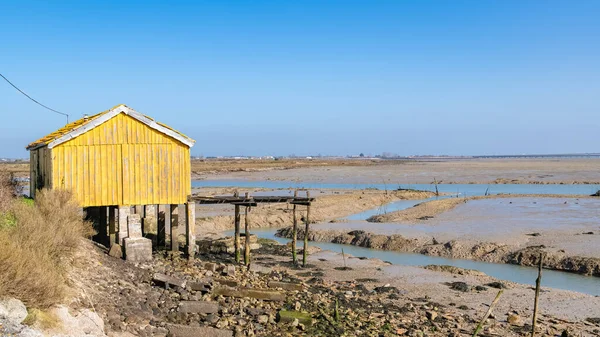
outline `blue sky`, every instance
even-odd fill
[[[4,1],[0,2],[0,72],[36,99],[53,108],[70,114],[73,119],[124,103],[197,139],[193,155],[276,155],[341,154],[394,152],[400,154],[495,154],[600,152],[600,1],[473,1],[458,1],[137,1]],[[5,83],[0,81],[0,157],[26,157],[25,144],[64,125],[64,118],[34,104]]]

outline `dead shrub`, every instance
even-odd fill
[[[83,238],[92,235],[91,225],[83,220],[79,210],[79,206],[72,200],[70,192],[59,190],[42,190],[37,193],[34,206],[14,201],[9,211],[14,216],[15,222],[14,226],[0,228],[0,294],[17,298],[23,301],[26,305],[38,308],[44,308],[60,302],[64,299],[68,285],[67,273],[72,262],[73,255]]]
[[[0,214],[4,214],[10,209],[19,190],[19,186],[14,177],[12,173],[6,171],[0,170]]]

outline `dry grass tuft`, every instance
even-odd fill
[[[82,238],[92,234],[91,225],[83,220],[79,210],[79,206],[72,200],[70,192],[58,190],[42,190],[37,193],[34,205],[21,202],[11,202],[8,211],[14,220],[14,224],[0,227],[0,294],[18,298],[28,306],[42,308],[58,303],[65,298],[68,285],[67,273],[70,267],[73,255],[80,244]]]
[[[0,213],[5,213],[11,208],[13,203],[16,196],[20,191],[20,188],[13,175],[11,172],[0,170]]]

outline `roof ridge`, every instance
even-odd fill
[[[25,149],[31,150],[46,146],[52,147],[60,144],[70,139],[65,139],[58,141],[69,135],[74,138],[102,124],[106,121],[114,117],[120,113],[124,113],[149,126],[191,147],[195,142],[194,140],[182,133],[148,116],[142,114],[124,104],[119,104],[109,109],[91,116],[85,116],[64,126],[29,144]],[[86,130],[84,128],[108,113],[115,113],[113,115]],[[120,111],[117,110],[122,107],[124,108]],[[144,118],[149,121],[143,121]],[[52,145],[53,142],[57,144]]]

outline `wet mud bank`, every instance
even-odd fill
[[[399,234],[388,235],[371,233],[361,230],[355,230],[350,232],[331,230],[310,230],[308,240],[318,242],[326,242],[351,245],[372,249],[410,253],[416,253],[454,259],[463,259],[495,263],[502,263],[526,266],[538,266],[541,254],[545,255],[543,263],[544,268],[600,277],[600,258],[572,256],[560,251],[552,251],[543,246],[533,246],[522,248],[486,242],[474,242],[454,240],[439,243],[435,239],[429,240],[405,237]],[[292,227],[278,229],[276,236],[286,238],[292,238]],[[298,240],[304,239],[304,229],[298,229]]]

